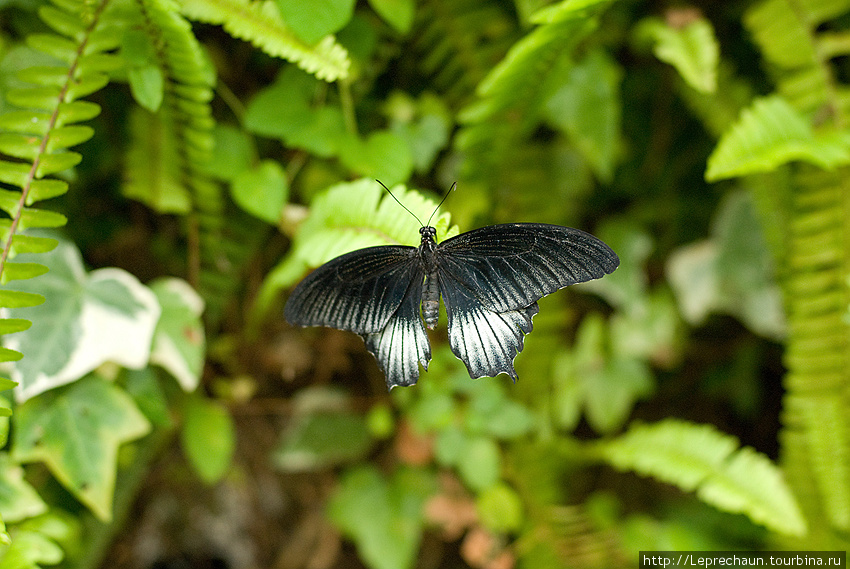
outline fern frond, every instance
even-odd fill
[[[128,120],[130,139],[130,145],[126,155],[123,191],[125,196],[137,200],[162,213],[185,214],[191,212],[191,196],[183,181],[179,159],[179,152],[176,146],[179,142],[164,122],[159,114],[150,113],[140,108],[133,108]]]
[[[780,191],[780,200],[773,185],[755,185],[756,201],[765,212],[764,204],[773,204],[770,222],[780,224],[772,230],[782,236],[782,284],[788,318],[788,335],[785,359],[787,369],[782,455],[785,469],[814,528],[804,547],[832,546],[836,533],[850,531],[850,446],[847,417],[850,410],[850,324],[844,319],[850,302],[850,289],[846,281],[850,266],[846,235],[850,234],[850,193],[846,166],[829,171],[808,165],[833,166],[847,162],[837,158],[839,151],[828,145],[826,160],[816,156],[788,169],[787,190]],[[837,41],[831,20],[850,12],[849,0],[813,0],[801,3],[788,0],[763,0],[746,12],[744,22],[774,69],[779,92],[796,115],[797,124],[804,116],[803,128],[811,133],[807,153],[816,153],[811,140],[832,141],[834,146],[846,146],[850,101],[832,58],[849,53],[846,42]]]
[[[190,196],[195,209],[189,219],[189,281],[198,288],[202,269],[218,272],[217,246],[223,224],[223,200],[220,187],[205,172],[214,144],[214,122],[210,105],[213,95],[212,88],[215,82],[214,70],[193,33],[189,22],[179,14],[177,4],[171,0],[137,0],[152,45],[157,46],[157,63],[165,77],[163,98],[156,124],[148,126],[157,129],[161,145],[159,149],[174,149],[173,157],[163,157],[156,174],[167,175],[173,189],[182,188],[179,193]],[[128,190],[132,192],[152,187],[151,174],[131,164],[127,176],[135,176]],[[147,203],[161,207],[183,207],[182,198],[168,204],[153,199],[149,191],[146,195]],[[137,158],[147,152],[141,146],[138,128],[134,137],[135,145],[131,155]],[[206,291],[200,290],[201,294],[206,297]]]
[[[784,0],[765,0],[755,6],[745,14],[744,22],[765,56],[777,69],[779,92],[797,109],[806,114],[815,113],[828,102],[833,111],[845,111],[835,104],[835,79],[829,60],[838,55],[847,55],[847,49],[837,50],[823,45],[824,38],[830,38],[829,34],[817,31],[822,27],[829,28],[828,21],[850,10],[850,4],[845,0],[813,0],[801,3]]]
[[[67,182],[47,177],[75,166],[82,160],[81,155],[68,149],[91,138],[94,130],[78,123],[93,119],[101,110],[96,104],[79,100],[104,87],[108,82],[107,72],[119,67],[120,61],[109,52],[118,46],[120,35],[112,26],[100,26],[107,1],[93,2],[74,0],[57,0],[54,6],[46,5],[39,10],[40,17],[55,33],[34,34],[26,39],[30,47],[55,59],[55,64],[32,67],[19,71],[18,78],[23,85],[6,93],[6,99],[14,108],[0,117],[0,181],[6,189],[0,189],[0,208],[10,217],[0,221],[0,237],[3,247],[0,257],[0,279],[4,284],[11,280],[28,279],[44,273],[48,270],[38,263],[10,263],[17,254],[46,252],[56,247],[57,241],[45,237],[21,235],[28,228],[60,227],[67,221],[61,214],[31,207],[37,202],[64,194],[68,188]],[[36,306],[44,301],[43,297],[5,289],[0,297],[1,307]],[[0,320],[0,329],[4,334],[22,330],[29,326],[27,320]],[[4,348],[0,353],[0,361],[20,360],[21,354]],[[0,387],[8,388],[8,380],[3,380]],[[8,414],[8,409],[0,409],[0,414]]]
[[[772,96],[755,101],[752,107],[743,111],[739,120],[721,139],[709,159],[705,177],[709,181],[756,173],[769,172],[786,163],[796,160],[805,161],[824,168],[832,168],[850,162],[850,152],[848,148],[848,135],[829,133],[816,135],[809,124],[794,108],[781,97]]]
[[[330,82],[347,78],[351,62],[347,50],[336,41],[333,36],[327,36],[314,46],[309,46],[295,36],[282,19],[276,3],[272,0],[181,0],[181,10],[188,18],[206,23],[220,25],[232,36],[248,41],[271,56],[283,58],[294,63],[300,68],[320,79]]]
[[[803,535],[806,530],[806,523],[793,496],[782,477],[781,472],[768,458],[747,447],[741,447],[735,438],[719,432],[709,425],[697,425],[673,419],[668,419],[655,424],[635,426],[619,438],[598,443],[593,448],[604,459],[619,470],[634,471],[677,486],[685,491],[696,491],[696,495],[705,502],[725,511],[745,514],[753,521],[786,535]]]

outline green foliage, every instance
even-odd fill
[[[635,32],[638,41],[651,43],[653,52],[658,59],[668,63],[677,69],[683,80],[696,90],[705,93],[712,93],[716,91],[717,83],[717,67],[719,59],[719,47],[710,22],[703,18],[693,20],[683,26],[677,27],[664,22],[657,18],[648,18],[637,25]]]
[[[328,505],[328,515],[341,530],[357,543],[359,552],[368,565],[377,569],[408,569],[414,566],[424,521],[422,509],[425,498],[432,492],[433,482],[425,472],[401,470],[388,480],[373,467],[365,466],[349,472],[342,479],[337,493]]]
[[[230,467],[235,447],[235,429],[230,415],[220,403],[198,396],[188,396],[183,406],[184,417],[180,440],[184,451],[195,471],[201,479],[209,485],[221,480]]]
[[[43,297],[46,301],[39,306],[12,310],[11,315],[28,317],[34,321],[33,326],[15,335],[7,344],[22,351],[28,356],[16,364],[13,377],[20,385],[18,396],[23,400],[78,379],[109,360],[135,369],[147,363],[155,327],[161,311],[153,293],[130,274],[115,268],[100,269],[87,275],[78,250],[72,243],[62,241],[52,252],[39,256],[52,269],[46,276],[20,284],[23,291]]]
[[[230,559],[238,542],[191,544],[234,565],[339,565],[349,561],[373,568],[458,565],[547,569],[629,566],[639,549],[847,549],[850,509],[848,407],[850,302],[848,200],[847,0],[697,3],[671,8],[605,0],[420,0],[306,2],[277,0],[114,0],[108,3],[40,0],[0,7],[0,239],[3,368],[19,383],[15,401],[0,401],[0,569],[60,564],[82,568],[116,564],[108,543],[140,508],[145,532],[155,532],[159,500],[188,483],[186,518],[168,524],[216,540],[221,532],[195,531],[197,506],[221,508],[230,536],[249,536],[260,526],[256,559]],[[373,245],[419,243],[418,226],[430,220],[442,241],[460,230],[509,221],[549,222],[589,229],[616,250],[622,263],[614,274],[542,299],[513,384],[501,377],[472,381],[446,345],[442,326],[429,333],[434,359],[417,387],[386,392],[372,360],[352,333],[289,329],[280,318],[280,301],[306,272],[347,251]],[[115,550],[134,551],[140,530],[130,523]],[[639,474],[675,486],[676,492],[614,470]],[[71,220],[63,236],[32,231],[62,225]],[[459,185],[440,209],[437,198],[455,181]],[[374,179],[387,183],[414,220]],[[253,500],[231,510],[234,495]]]
[[[180,8],[188,18],[212,24],[221,24],[227,32],[235,37],[248,41],[271,56],[283,58],[297,64],[301,69],[326,81],[334,81],[347,78],[349,72],[350,62],[347,51],[330,34],[315,45],[302,41],[282,19],[279,9],[279,4],[271,0],[252,2],[248,0],[229,0],[213,2],[206,0],[189,0],[181,3]]]
[[[670,419],[651,425],[636,426],[619,438],[598,443],[593,450],[617,468],[652,476],[688,491],[694,491],[704,501],[726,511],[745,513],[754,521],[765,525],[778,532],[800,536],[806,532],[806,522],[779,469],[766,457],[749,448],[738,448],[738,442],[733,438],[718,432],[708,425],[695,425]]]
[[[738,123],[722,138],[709,160],[705,179],[712,181],[749,174],[773,171],[779,166],[794,160],[803,160],[825,169],[848,164],[849,157],[847,134],[829,132],[816,136],[808,122],[788,103],[778,96],[757,100],[750,109],[743,111]]]
[[[47,177],[74,167],[82,160],[81,155],[68,149],[90,139],[94,132],[90,127],[77,124],[93,118],[101,111],[96,104],[79,100],[103,88],[109,81],[105,73],[118,67],[118,59],[106,52],[116,47],[117,36],[108,28],[98,27],[105,5],[71,1],[41,6],[40,16],[53,32],[30,35],[29,49],[48,55],[44,64],[21,65],[16,71],[19,85],[4,92],[8,106],[0,118],[0,181],[5,186],[0,191],[0,207],[9,217],[0,222],[0,242],[3,248],[0,257],[0,275],[3,283],[32,278],[46,272],[45,268],[37,263],[11,263],[18,254],[48,252],[56,243],[48,238],[27,236],[20,233],[33,228],[64,226],[65,217],[61,214],[32,207],[37,202],[64,194],[68,187],[65,181]],[[1,306],[6,308],[39,304],[40,299],[7,289]],[[0,361],[20,360],[20,353],[5,349],[0,354]]]
[[[102,377],[95,374],[87,377],[68,387],[31,400],[17,409],[13,457],[20,462],[43,462],[68,491],[88,507],[100,520],[109,521],[112,516],[112,502],[115,483],[118,448],[122,443],[136,439],[148,433],[151,425],[137,408],[129,396]]]
[[[365,418],[360,414],[348,408],[348,397],[342,393],[320,389],[314,389],[301,392],[294,401],[293,420],[272,457],[276,467],[286,471],[313,471],[363,458],[372,446],[372,440]]]

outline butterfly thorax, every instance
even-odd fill
[[[438,320],[440,295],[437,274],[437,265],[435,256],[436,246],[436,231],[434,227],[424,226],[420,228],[421,241],[418,252],[422,264],[425,270],[425,279],[422,291],[422,299],[421,306],[423,319],[429,329],[435,328]]]

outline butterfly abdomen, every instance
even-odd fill
[[[439,309],[439,285],[436,277],[432,275],[426,276],[422,294],[422,315],[428,329],[434,329],[438,321]]]

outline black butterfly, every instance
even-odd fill
[[[420,246],[378,246],[361,249],[339,256],[313,271],[292,292],[283,311],[289,323],[304,326],[326,326],[359,333],[386,376],[387,387],[415,385],[419,377],[419,363],[426,369],[432,356],[423,321],[433,330],[437,323],[440,295],[444,301],[448,318],[448,337],[452,351],[466,366],[472,378],[506,373],[516,380],[513,360],[523,347],[524,335],[532,331],[532,318],[538,311],[537,300],[563,287],[601,277],[616,270],[620,258],[601,240],[580,230],[550,224],[516,223],[484,227],[456,236],[438,244],[434,226],[420,227]]]

